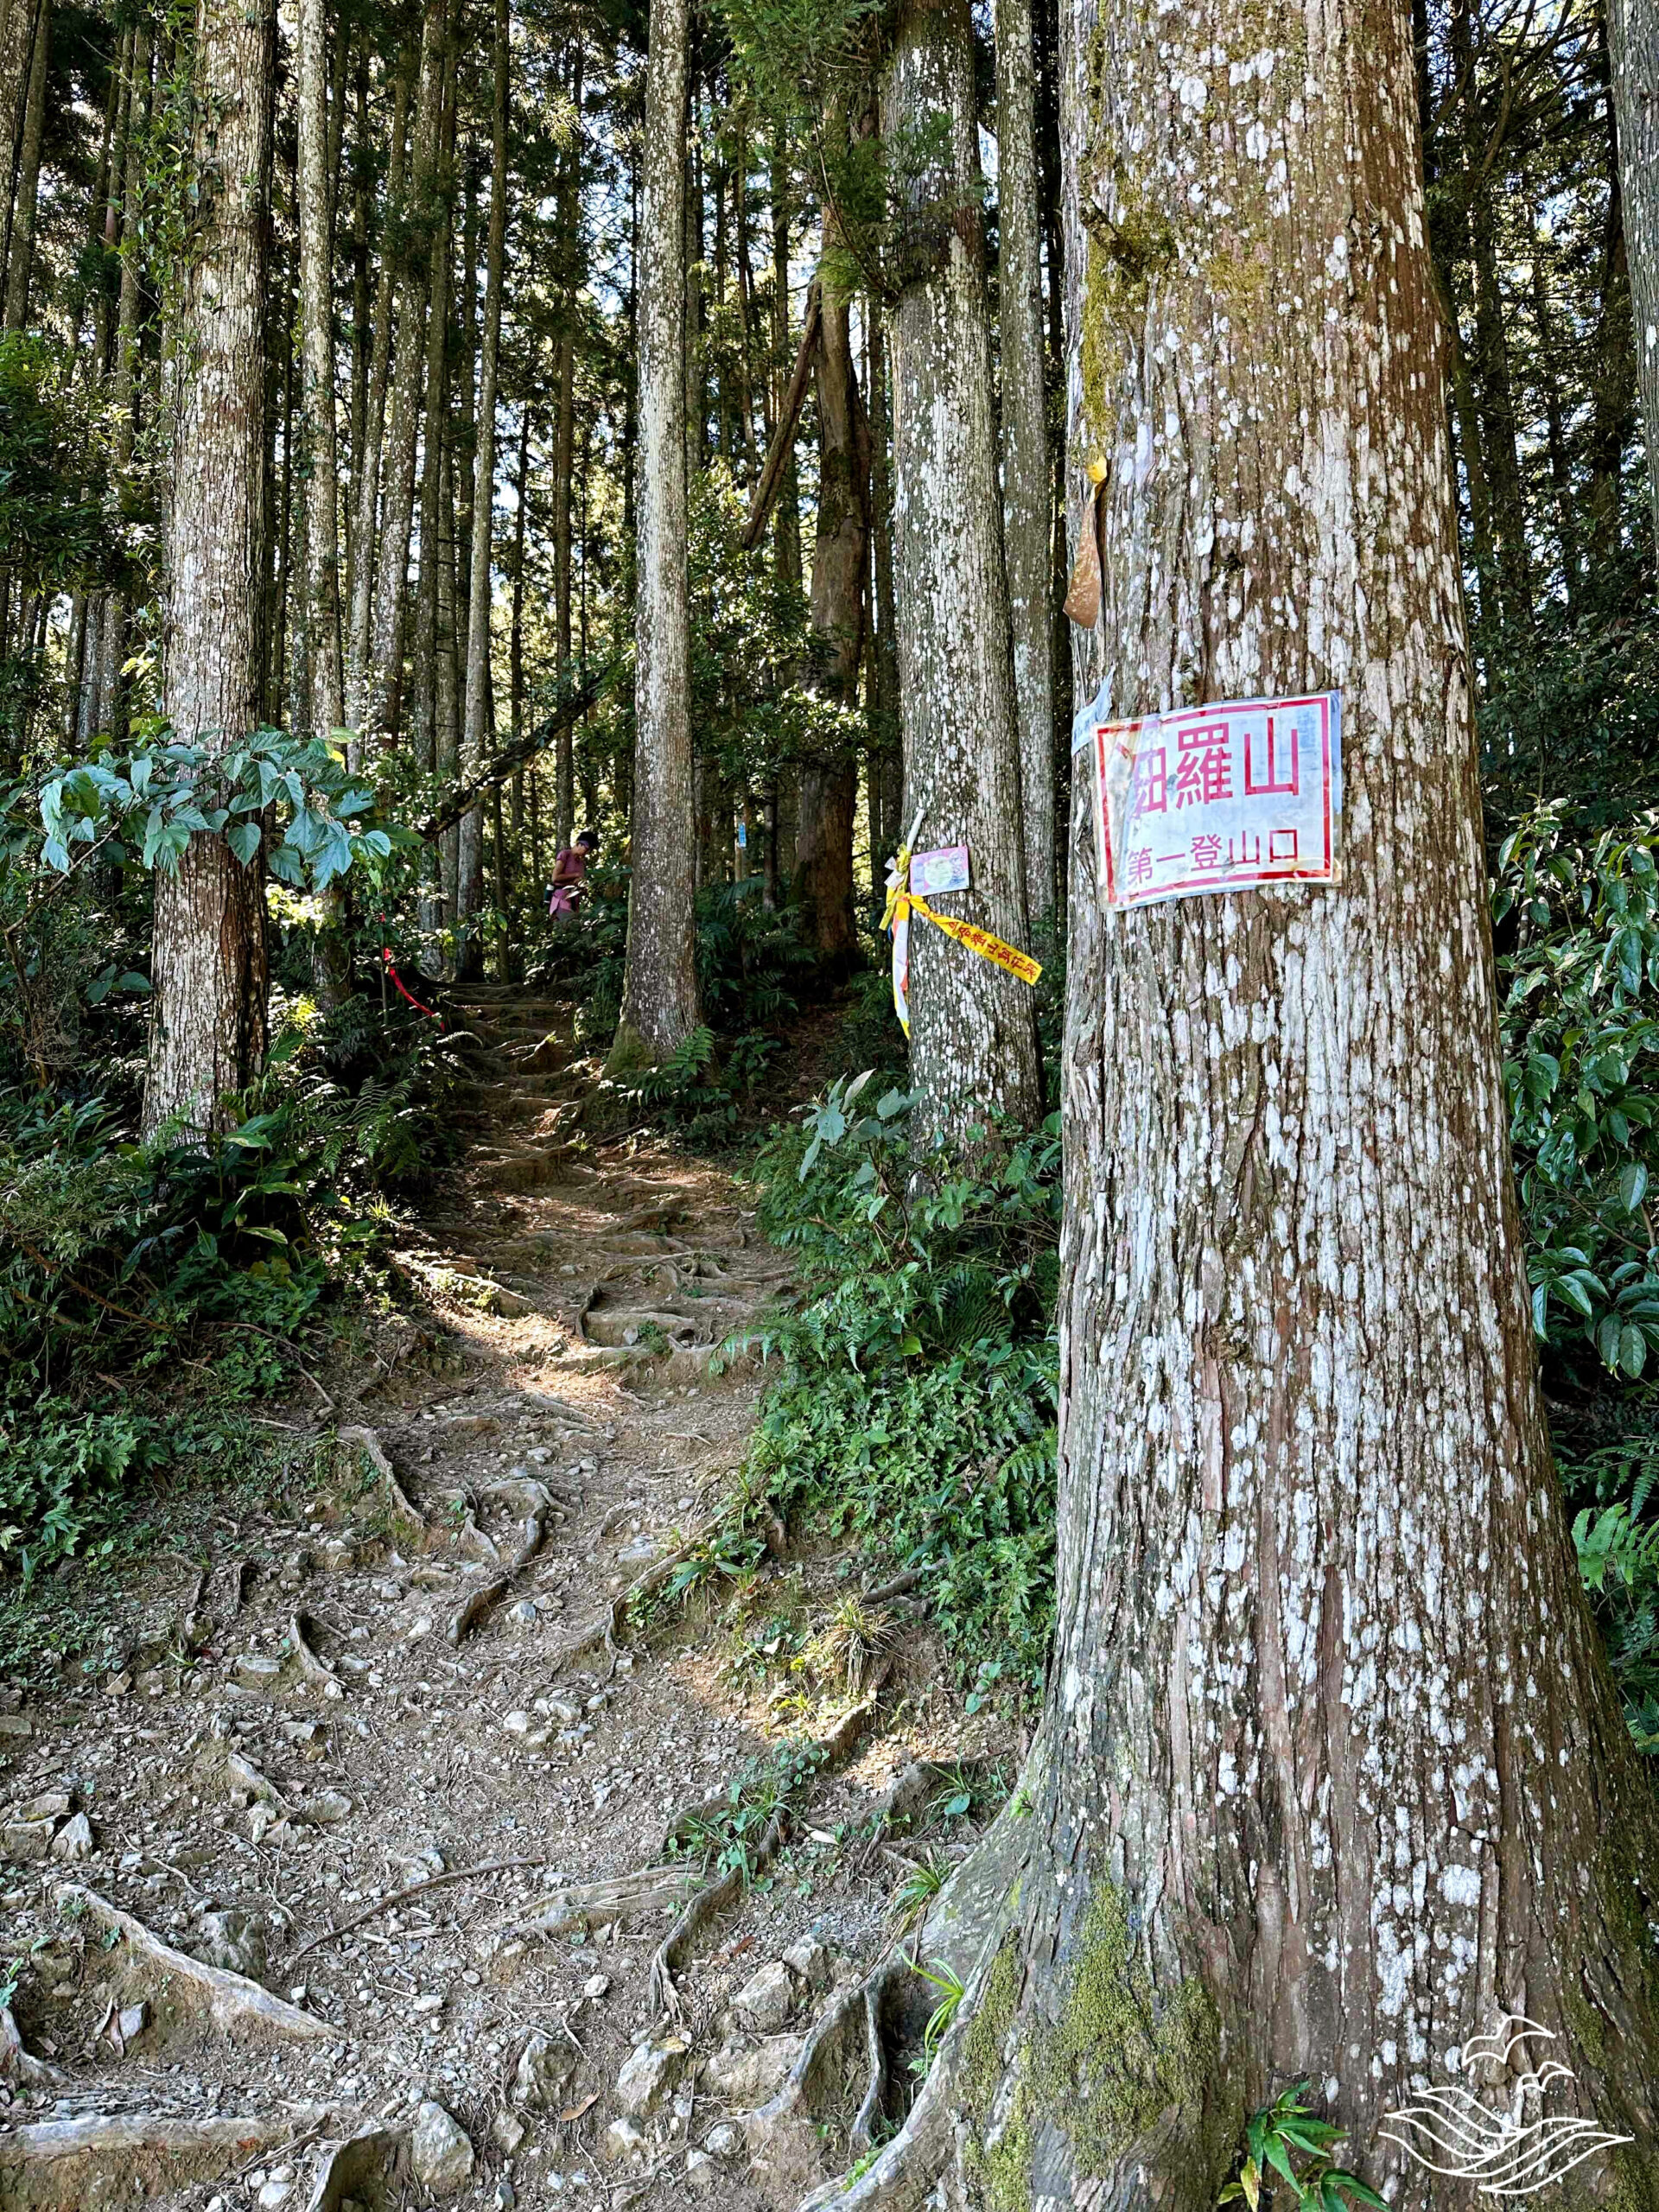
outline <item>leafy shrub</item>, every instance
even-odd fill
[[[1030,1688],[1039,1682],[1052,1618],[1058,1349],[1054,1330],[1059,1202],[1058,1123],[970,1159],[942,1147],[920,1158],[909,1148],[910,1096],[889,1090],[869,1113],[858,1110],[868,1078],[838,1082],[788,1130],[777,1133],[759,1157],[761,1224],[774,1241],[800,1255],[802,1296],[757,1342],[786,1372],[767,1400],[750,1457],[750,1481],[777,1510],[807,1510],[836,1532],[853,1529],[900,1565],[926,1567],[935,1619],[965,1672]]]
[[[152,1395],[183,1355],[207,1366],[216,1405],[230,1407],[282,1387],[292,1367],[290,1341],[340,1282],[365,1282],[391,1219],[381,1193],[433,1157],[436,1073],[423,1030],[392,1019],[387,1054],[349,1090],[327,1071],[330,1042],[351,1031],[294,1007],[262,1077],[237,1100],[230,1127],[210,1137],[138,1143],[123,1116],[99,1097],[60,1103],[31,1088],[0,1090],[0,1528],[26,1569],[77,1548],[130,1476],[168,1463],[174,1423],[156,1413]]]

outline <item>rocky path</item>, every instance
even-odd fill
[[[136,1587],[118,1651],[0,1693],[0,2208],[156,2204],[197,2212],[382,2212],[390,2206],[781,2205],[894,2123],[905,2085],[848,2067],[830,2089],[830,2119],[769,2135],[749,2119],[798,2069],[810,2018],[852,2017],[865,1971],[893,1944],[893,1891],[907,1872],[922,1906],[971,1835],[1000,1745],[988,1720],[966,1721],[922,1628],[915,1588],[873,1592],[856,1557],[796,1550],[780,1525],[740,1574],[715,1572],[708,1538],[728,1516],[761,1386],[747,1361],[717,1358],[789,1281],[728,1178],[667,1152],[582,1144],[563,1009],[483,992],[467,1006],[465,1166],[435,1176],[403,1261],[435,1324],[380,1343],[353,1389],[334,1373],[321,1479],[277,1510],[232,1515]],[[315,1400],[286,1425],[318,1425]]]

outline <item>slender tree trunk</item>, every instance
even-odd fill
[[[1627,249],[1640,398],[1648,454],[1648,481],[1656,533],[1659,531],[1659,18],[1646,0],[1609,0],[1607,16],[1625,240]]]
[[[491,194],[478,405],[478,430],[473,494],[462,774],[477,774],[494,735],[488,724],[496,397],[506,233],[507,147],[510,56],[508,0],[495,0]],[[461,823],[461,878],[464,912],[470,917],[481,903],[481,814],[476,809]],[[499,858],[500,826],[499,805],[496,818],[498,899],[505,876]],[[461,954],[462,972],[470,970],[470,938]]]
[[[265,386],[264,348],[275,49],[274,8],[242,0],[198,0],[194,41],[194,221],[171,353],[176,394],[168,553],[164,710],[176,735],[218,754],[242,743],[259,721],[259,623]],[[262,863],[240,864],[219,836],[197,832],[173,874],[157,874],[154,914],[155,1001],[143,1115],[149,1133],[175,1117],[197,1130],[216,1119],[220,1096],[249,1083],[265,1049],[269,976]]]
[[[903,754],[899,741],[900,695],[893,552],[893,514],[890,389],[886,327],[878,303],[873,303],[868,310],[871,482],[872,606],[874,613],[872,695],[881,744],[871,761],[872,781],[880,790],[880,840],[872,853],[873,891],[881,893],[887,861],[894,855],[906,825],[898,820],[902,803]]]
[[[688,0],[652,0],[639,283],[638,628],[631,893],[622,1010],[610,1063],[615,1068],[659,1060],[671,1054],[698,1024],[699,1014],[695,957],[687,554],[684,213]]]
[[[306,505],[306,571],[301,589],[301,618],[309,680],[306,727],[323,734],[340,726],[343,712],[339,601],[338,483],[332,294],[333,228],[327,99],[328,52],[325,0],[299,0],[297,75],[298,134],[297,170],[302,336],[301,450]]]
[[[1332,0],[1278,27],[1289,51],[1273,70],[1230,83],[1226,0],[1197,0],[1177,17],[1133,0],[1064,0],[1074,454],[1107,451],[1103,619],[1080,689],[1109,674],[1111,712],[1342,689],[1343,884],[1180,900],[1124,916],[1101,912],[1083,789],[1075,807],[1065,1078],[1058,1629],[1001,1948],[991,1951],[911,2120],[912,2144],[953,2104],[969,2169],[998,2177],[996,2202],[1211,2212],[1253,2110],[1299,2076],[1346,2139],[1341,2158],[1401,2212],[1473,2212],[1485,2194],[1422,2170],[1382,2131],[1508,2009],[1541,2023],[1573,2075],[1548,2100],[1637,2143],[1580,2173],[1573,2202],[1654,2207],[1659,2004],[1649,1924],[1659,1912],[1656,1815],[1580,1592],[1540,1404],[1497,1045],[1476,766],[1405,7]],[[1252,259],[1217,268],[1214,209]],[[1302,346],[1280,342],[1281,302],[1303,299]],[[1154,209],[1163,228],[1149,257],[1135,211]]]
[[[130,82],[120,223],[120,273],[109,378],[109,392],[114,426],[112,460],[116,485],[124,505],[136,506],[131,479],[137,429],[142,254],[146,187],[142,140],[151,98],[152,50],[146,25],[137,25],[130,50]],[[131,609],[129,594],[118,588],[105,593],[98,637],[94,728],[120,743],[126,735],[129,684],[125,675]]]
[[[353,452],[353,588],[346,705],[350,727],[359,733],[368,728],[373,666],[373,626],[376,601],[376,526],[379,499],[384,423],[391,350],[393,289],[400,256],[406,251],[397,234],[407,214],[404,200],[409,108],[416,61],[412,50],[401,54],[394,80],[391,140],[379,270],[377,277],[372,347],[361,431]],[[393,499],[388,496],[387,529],[394,529]]]
[[[8,239],[4,328],[16,332],[27,324],[35,247],[40,173],[45,128],[47,76],[50,29],[49,0],[38,0],[22,120],[22,140]]]
[[[1020,805],[1020,760],[1003,563],[969,19],[967,0],[905,0],[882,88],[882,124],[887,140],[938,143],[943,118],[945,149],[912,183],[903,286],[893,323],[897,597],[907,827],[919,812],[923,844],[969,844],[974,886],[951,909],[1019,946],[1027,939],[1027,913]],[[1032,993],[1022,982],[918,918],[911,925],[909,964],[912,1065],[934,1127],[958,1133],[994,1108],[1029,1126],[1040,1117],[1041,1099]]]
[[[525,547],[528,505],[528,474],[531,437],[531,410],[527,401],[521,402],[516,480],[516,493],[508,658],[510,728],[515,750],[522,743],[524,734],[524,615]],[[522,867],[525,820],[525,771],[515,768],[512,782],[512,836],[516,865]],[[532,898],[539,901],[541,893],[538,861],[532,868]]]
[[[428,279],[423,425],[420,466],[419,565],[411,628],[408,725],[416,760],[428,769],[453,772],[458,763],[443,759],[437,718],[437,666],[440,580],[449,550],[442,543],[442,471],[446,444],[454,435],[449,418],[450,363],[448,342],[450,320],[453,227],[447,191],[440,201],[430,239]],[[453,173],[456,91],[454,53],[447,65],[441,137],[440,166],[447,183]],[[445,905],[453,914],[454,840],[452,832],[443,840]]]
[[[1055,728],[1051,596],[1053,568],[1052,468],[1047,436],[1041,283],[1041,212],[1035,124],[1035,79],[1032,0],[997,0],[995,20],[1000,251],[999,277],[1004,537],[1021,763],[1020,795],[1028,909],[1033,924],[1051,913],[1055,899]]]
[[[395,741],[400,726],[409,557],[412,536],[417,435],[430,270],[430,227],[442,218],[435,202],[448,43],[446,0],[425,0],[419,89],[410,149],[411,232],[399,242],[396,340],[382,457],[383,493],[380,539],[374,580],[373,608],[361,728]]]
[[[819,491],[810,596],[810,620],[819,658],[813,680],[830,700],[848,709],[856,705],[862,655],[870,454],[869,428],[855,374],[848,302],[828,293],[821,302],[817,376],[820,445]],[[857,955],[852,852],[857,791],[857,756],[849,741],[828,756],[809,758],[801,766],[793,893],[810,917],[810,942],[831,970],[845,969]],[[830,249],[839,239],[832,215],[825,212],[824,246]]]
[[[559,396],[554,461],[555,608],[558,676],[562,683],[568,675],[572,649],[572,534],[575,383],[575,322],[579,310],[581,259],[579,228],[580,140],[569,151],[561,188],[560,237],[564,279],[565,325],[558,346]],[[555,835],[560,849],[568,846],[575,834],[574,734],[563,729],[556,743]],[[582,80],[582,56],[579,50],[574,64],[574,105],[580,118]]]
[[[1555,501],[1564,589],[1570,609],[1578,607],[1581,581],[1575,499],[1561,397],[1561,358],[1550,300],[1546,243],[1541,229],[1534,227],[1532,300],[1537,335],[1536,383],[1545,411],[1552,486]]]
[[[1599,324],[1592,354],[1592,414],[1589,445],[1591,522],[1593,553],[1599,563],[1611,562],[1620,543],[1624,460],[1637,410],[1637,374],[1615,105],[1610,81],[1605,92],[1609,184],[1601,261]],[[1599,26],[1602,67],[1611,79],[1605,17]]]

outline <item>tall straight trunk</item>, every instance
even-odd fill
[[[1655,531],[1659,534],[1659,18],[1646,0],[1608,0],[1607,18],[1612,92],[1617,119],[1617,137],[1640,399],[1648,456],[1648,481]]]
[[[472,505],[462,771],[466,776],[478,773],[494,735],[488,725],[496,397],[506,232],[507,159],[510,52],[509,0],[495,0],[491,193],[479,385],[477,438]],[[462,821],[461,871],[463,918],[470,918],[481,904],[482,817],[476,809]],[[499,855],[501,831],[499,808],[496,821],[498,901],[505,906],[505,872]],[[470,938],[461,952],[461,970],[469,971]]]
[[[692,134],[688,145],[684,197],[684,418],[688,483],[694,483],[706,462],[705,420],[707,398],[703,333],[704,226],[703,181],[700,134]],[[688,95],[694,107],[697,94],[693,82]]]
[[[217,755],[242,744],[261,720],[259,609],[264,492],[266,315],[276,20],[272,0],[198,0],[194,33],[193,225],[170,347],[175,405],[168,528],[163,709],[176,735]],[[154,1008],[143,1119],[151,1134],[175,1117],[198,1131],[217,1120],[220,1096],[250,1082],[266,1046],[269,975],[262,862],[239,863],[219,836],[196,832],[172,874],[157,874],[154,906]]]
[[[1490,501],[1501,625],[1512,634],[1523,634],[1531,626],[1531,590],[1516,410],[1500,274],[1494,176],[1486,162],[1488,126],[1477,94],[1471,20],[1472,0],[1452,0],[1449,41],[1454,65],[1464,75],[1461,94],[1461,173],[1457,183],[1466,226],[1474,309],[1474,397]]]
[[[887,139],[943,148],[910,181],[909,254],[893,321],[896,576],[907,829],[919,811],[925,845],[968,843],[974,887],[953,898],[952,911],[1019,946],[1027,938],[1027,910],[1020,805],[1020,766],[1002,547],[969,16],[967,0],[905,0],[882,84],[882,126]],[[1032,992],[1020,981],[917,918],[910,929],[911,1064],[933,1128],[958,1133],[995,1108],[1028,1127],[1040,1118],[1041,1096]]]
[[[151,99],[152,49],[146,25],[137,25],[130,53],[131,77],[122,199],[120,273],[109,385],[114,425],[112,460],[116,482],[126,497],[137,442],[142,253],[146,186],[143,139]],[[95,728],[120,742],[126,735],[129,686],[125,677],[131,608],[129,594],[118,588],[105,593],[99,635]]]
[[[508,656],[510,728],[512,745],[516,752],[524,735],[525,702],[524,648],[524,568],[528,504],[528,475],[531,438],[531,410],[527,402],[521,402],[516,477],[516,491]],[[524,823],[525,772],[521,766],[514,771],[512,782],[512,827],[515,861],[522,863]]]
[[[880,839],[872,853],[873,890],[879,894],[884,883],[886,863],[895,853],[905,826],[898,819],[902,804],[903,754],[899,741],[900,696],[893,551],[893,512],[890,387],[886,327],[879,302],[868,308],[871,461],[871,603],[874,617],[871,693],[881,744],[871,761],[872,781],[880,790]]]
[[[1000,243],[999,283],[1004,539],[1021,766],[1020,792],[1027,903],[1033,924],[1051,913],[1055,899],[1055,726],[1051,597],[1053,571],[1053,472],[1048,442],[1045,392],[1040,181],[1037,156],[1033,0],[997,0],[995,16],[996,99]]]
[[[419,86],[409,157],[411,224],[398,243],[396,332],[382,457],[383,486],[380,535],[373,582],[372,615],[363,690],[361,728],[395,741],[400,725],[409,561],[413,525],[417,435],[430,274],[430,226],[442,219],[435,204],[448,44],[447,0],[424,0]]]
[[[454,437],[449,415],[450,359],[448,342],[450,321],[453,227],[447,194],[440,203],[430,237],[419,512],[419,565],[410,638],[408,726],[415,760],[424,767],[452,771],[456,763],[442,760],[437,719],[437,668],[440,580],[450,556],[442,529],[442,471],[446,444]],[[439,158],[446,181],[451,175],[455,126],[455,70],[453,48],[447,69]],[[446,832],[442,848],[449,856],[445,875],[446,899],[453,911],[453,832]]]
[[[685,403],[685,124],[689,0],[652,0],[637,305],[639,378],[636,728],[632,824],[632,879],[622,1009],[610,1063],[615,1069],[670,1057],[698,1025],[699,1011],[695,958]]]
[[[1615,105],[1610,81],[1604,92],[1609,182],[1602,247],[1598,326],[1592,354],[1592,411],[1589,442],[1591,525],[1593,553],[1599,562],[1608,563],[1617,553],[1620,540],[1623,464],[1637,410],[1637,377]],[[1605,17],[1599,25],[1602,69],[1611,79]]]
[[[47,76],[50,28],[50,0],[38,0],[23,114],[7,253],[4,328],[16,332],[26,326],[34,263],[40,172],[45,129]]]
[[[1536,383],[1545,411],[1548,458],[1556,509],[1563,585],[1569,608],[1577,607],[1581,581],[1575,497],[1561,397],[1561,358],[1550,296],[1546,244],[1541,230],[1535,227],[1532,252],[1532,302],[1537,336]]]
[[[791,207],[788,162],[780,125],[772,152],[770,174],[772,224],[772,364],[774,422],[781,410],[782,395],[791,376],[794,348],[790,315]],[[785,461],[775,509],[774,536],[779,580],[787,589],[798,589],[803,577],[798,473],[792,445]],[[785,861],[785,872],[792,866],[792,859]]]
[[[349,727],[359,732],[369,727],[377,573],[376,543],[386,397],[391,353],[392,300],[399,257],[405,251],[398,234],[408,211],[405,207],[406,144],[416,59],[411,49],[400,54],[395,74],[387,181],[379,264],[376,285],[372,346],[361,428],[353,452],[353,583],[346,702]],[[388,529],[394,523],[388,498]]]
[[[575,323],[579,311],[581,264],[579,191],[581,147],[579,137],[567,157],[560,193],[560,240],[566,318],[558,348],[559,387],[554,465],[555,612],[558,676],[562,683],[568,674],[572,653],[572,535],[575,384]],[[555,836],[561,850],[568,846],[575,834],[574,735],[569,728],[562,730],[556,742]],[[573,64],[573,99],[578,122],[582,112],[582,57],[579,48]]]
[[[855,370],[849,303],[839,295],[826,292],[821,302],[817,370],[820,452],[818,499],[810,606],[811,626],[818,656],[813,680],[826,697],[848,709],[856,704],[863,645],[870,449],[869,429]],[[811,942],[821,959],[833,968],[845,968],[857,953],[853,873],[853,844],[857,787],[856,754],[849,742],[827,756],[809,757],[801,766],[793,894],[807,911]],[[833,217],[825,212],[825,249],[839,241]]]
[[[1540,1402],[1497,1042],[1474,741],[1405,5],[1328,0],[1275,26],[1290,54],[1230,83],[1236,18],[1226,0],[1193,0],[1179,16],[1131,0],[1064,0],[1073,455],[1106,451],[1103,620],[1078,670],[1123,718],[1184,704],[1342,690],[1344,880],[1101,912],[1082,777],[1074,805],[1065,1077],[1057,1627],[1042,1720],[996,1883],[986,1948],[906,2131],[841,2203],[873,2204],[907,2156],[959,2154],[1001,2203],[1208,2212],[1243,2150],[1246,2116],[1300,2076],[1344,2140],[1340,2159],[1401,2212],[1473,2212],[1486,2192],[1418,2165],[1384,2121],[1447,2080],[1506,2108],[1516,2086],[1457,2074],[1462,2049],[1513,2009],[1557,2037],[1528,2050],[1570,2071],[1548,2101],[1637,2141],[1578,2172],[1573,2202],[1658,2206],[1659,1986],[1649,1925],[1659,1913],[1656,1816],[1580,1591]],[[1251,257],[1217,267],[1215,208]],[[1303,299],[1302,345],[1282,344],[1281,307]]]
[[[735,264],[740,321],[740,404],[741,447],[747,466],[747,482],[752,487],[759,480],[760,461],[755,430],[753,354],[754,288],[750,219],[749,165],[747,132],[740,126],[738,135],[738,157],[733,175]]]
[[[347,586],[343,604],[348,612],[354,605],[355,528],[351,525],[357,503],[355,494],[367,437],[372,348],[369,233],[371,213],[370,165],[372,136],[370,117],[370,57],[366,38],[360,40],[354,76],[355,143],[352,152],[353,213],[351,240],[352,304],[350,399],[347,431],[354,497],[347,528]],[[406,81],[399,67],[394,83],[404,93],[401,105],[394,91],[391,160],[400,163],[407,109]]]
[[[298,137],[297,176],[302,335],[300,450],[306,505],[306,564],[300,593],[308,696],[306,725],[320,734],[340,726],[343,712],[339,597],[338,480],[332,297],[333,230],[327,98],[328,49],[325,0],[299,0],[297,72]]]

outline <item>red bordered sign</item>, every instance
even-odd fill
[[[1121,909],[1174,899],[1281,884],[1338,882],[1341,784],[1341,700],[1336,694],[1224,702],[1124,722],[1095,721],[1089,734],[1101,894],[1105,906]]]

